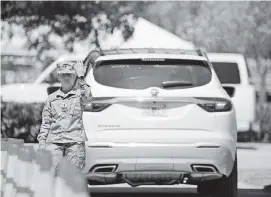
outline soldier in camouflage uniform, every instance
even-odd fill
[[[90,86],[86,84],[84,78],[85,70],[82,62],[64,62],[57,65],[57,71],[58,79],[61,84],[61,88],[49,95],[43,110],[42,117],[42,123],[39,134],[37,138],[39,142],[39,147],[49,149],[53,155],[53,163],[52,170],[56,175],[61,158],[64,156],[73,164],[81,170],[83,170],[85,163],[85,141],[87,141],[82,119],[82,115],[84,106],[91,101],[92,97]]]

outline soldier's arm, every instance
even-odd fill
[[[82,77],[78,79],[80,91],[81,93],[81,99],[83,104],[85,104],[91,101],[93,97],[92,98],[91,88],[86,82],[84,78]]]
[[[37,140],[38,140],[40,145],[44,145],[45,143],[45,141],[48,135],[52,120],[52,116],[50,103],[48,99],[47,99],[46,103],[43,109],[42,116],[42,123],[40,129],[40,133],[38,135]]]

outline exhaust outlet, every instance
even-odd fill
[[[217,170],[214,166],[210,165],[192,165],[192,170],[195,172],[206,173],[215,172],[213,173],[217,172]]]
[[[92,173],[111,173],[115,171],[117,167],[117,165],[97,165],[99,166],[95,166],[92,171]]]

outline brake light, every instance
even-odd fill
[[[163,58],[143,58],[140,60],[145,61],[156,62],[160,61],[158,62],[163,62],[166,60]]]
[[[232,109],[232,105],[231,101],[227,100],[228,99],[218,98],[201,98],[197,97],[198,101],[197,105],[204,109],[205,110],[209,112],[226,112],[231,110]]]

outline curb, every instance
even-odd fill
[[[257,148],[256,147],[248,146],[237,146],[237,149],[248,150],[257,150]]]

